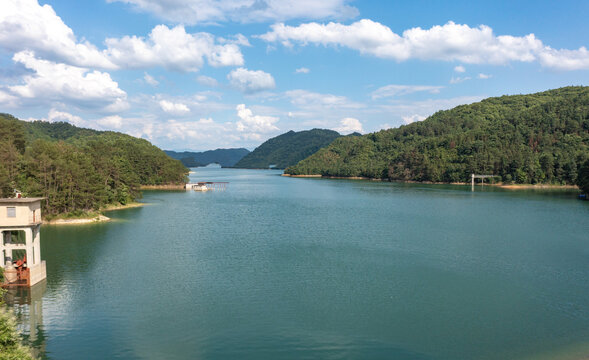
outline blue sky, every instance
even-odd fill
[[[589,26],[586,20],[589,9],[588,1],[463,1],[231,0],[39,0],[1,0],[0,5],[0,110],[26,120],[66,121],[81,127],[119,131],[147,139],[163,149],[198,150],[233,147],[254,148],[269,138],[294,129],[329,128],[345,133],[356,131],[367,133],[422,120],[437,111],[503,94],[531,93],[571,85],[589,85]]]

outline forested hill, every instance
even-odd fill
[[[62,140],[70,142],[70,143],[79,140],[83,141],[88,138],[93,136],[106,133],[107,132],[90,129],[77,127],[66,122],[31,121],[33,122],[22,122],[26,135],[27,141],[31,143],[35,140],[40,139],[50,141],[57,141]],[[9,115],[5,114],[0,115],[15,120],[17,120]]]
[[[95,210],[107,204],[127,203],[140,195],[139,189],[140,185],[179,184],[185,182],[187,170],[180,162],[169,157],[161,150],[147,141],[119,133],[108,131],[104,132],[78,128],[67,123],[25,122],[6,114],[0,114],[0,197],[12,196],[14,189],[18,189],[26,196],[39,196],[46,197],[44,214],[52,215],[69,212]]]
[[[183,152],[177,152],[168,150],[164,150],[166,154],[173,158],[181,161],[186,167],[191,167],[205,166],[215,162],[223,167],[232,167],[245,156],[251,152],[244,148],[232,148],[230,149],[222,149],[210,150],[202,152],[191,152],[187,151]]]
[[[318,174],[329,176],[384,178],[399,180],[443,182],[468,182],[472,173],[498,175],[503,182],[533,183],[575,184],[581,166],[589,157],[589,87],[568,87],[534,94],[489,98],[478,103],[460,106],[447,111],[440,111],[423,121],[358,137],[339,138],[328,147],[320,150],[312,156],[285,170],[289,174]]]
[[[270,139],[263,143],[253,151],[241,159],[235,166],[238,168],[267,168],[274,166],[279,169],[283,169],[294,164],[316,152],[321,148],[328,145],[341,135],[334,130],[315,129],[311,130],[297,132],[291,131]]]

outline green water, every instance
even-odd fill
[[[574,193],[511,192],[488,187],[471,192],[470,187],[386,183],[362,181],[284,178],[280,172],[205,168],[190,176],[195,180],[230,181],[225,192],[146,192],[142,201],[150,205],[107,214],[117,220],[111,223],[69,227],[42,227],[42,257],[47,261],[48,281],[36,308],[33,341],[48,359],[482,359],[579,358],[589,353],[589,202],[577,201]],[[26,324],[27,306],[20,307]]]

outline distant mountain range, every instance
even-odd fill
[[[268,140],[237,162],[234,167],[241,168],[257,168],[262,169],[272,167],[282,169],[295,164],[318,151],[320,149],[328,145],[341,136],[338,132],[332,130],[318,129],[297,132],[293,131],[288,132]]]
[[[210,150],[202,152],[190,152],[188,151],[180,152],[165,150],[165,153],[169,156],[182,162],[186,167],[194,167],[205,166],[214,163],[220,164],[223,167],[232,167],[245,156],[251,152],[244,148],[232,148],[230,149],[222,149]]]

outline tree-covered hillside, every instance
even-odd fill
[[[179,161],[171,159],[162,151],[145,140],[114,132],[102,132],[80,128],[64,123],[28,122],[21,121],[7,114],[0,114],[0,197],[12,196],[14,189],[18,189],[26,196],[41,196],[46,198],[44,205],[45,214],[52,215],[69,212],[95,210],[107,204],[126,203],[140,195],[139,189],[140,185],[178,184],[185,182],[187,170]]]
[[[77,127],[69,123],[64,122],[31,121],[33,122],[24,122],[23,124],[27,140],[29,142],[39,139],[50,141],[57,141],[62,140],[70,142],[74,142],[79,139],[85,139],[92,136],[102,134],[103,132],[91,129]],[[5,113],[1,115],[5,117],[13,117]]]
[[[328,145],[342,135],[332,130],[316,129],[297,132],[291,131],[268,140],[240,160],[235,166],[238,168],[267,168],[270,166],[274,166],[279,169],[283,169],[294,164],[318,151],[319,149]]]
[[[577,180],[577,184],[578,186],[583,192],[586,196],[589,196],[589,158],[585,163],[581,165],[578,176]]]
[[[222,149],[210,150],[202,152],[191,152],[187,151],[183,152],[177,152],[168,150],[164,150],[166,154],[173,158],[181,161],[186,167],[191,167],[205,166],[215,162],[223,167],[232,167],[245,156],[251,152],[244,148],[231,148],[229,149]]]
[[[451,110],[438,112],[423,121],[358,137],[339,138],[328,147],[321,150],[312,156],[285,170],[289,174],[319,174],[327,176],[358,176],[399,180],[443,182],[468,182],[472,173],[498,175],[503,182],[532,183],[575,184],[581,166],[589,157],[589,87],[567,87],[529,95],[505,96],[487,99],[475,104],[459,106]]]

